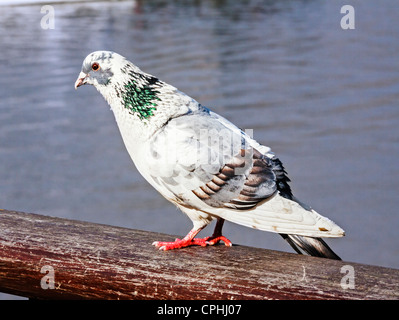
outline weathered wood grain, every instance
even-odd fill
[[[192,247],[164,252],[157,250],[150,244],[155,240],[174,240],[174,236],[124,228],[5,210],[0,210],[0,291],[33,298],[50,299],[399,299],[399,270],[305,256],[242,246],[226,247],[222,245],[211,247]],[[355,273],[355,289],[345,289],[341,288],[341,278],[346,275],[340,272],[343,265],[353,266]],[[46,275],[40,272],[43,266],[50,266],[54,269],[55,289],[41,289],[41,278]]]

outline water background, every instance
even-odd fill
[[[112,113],[104,100],[94,88],[87,86],[74,90],[73,86],[86,54],[99,49],[111,50],[126,56],[142,69],[172,84],[244,129],[253,129],[256,140],[271,147],[283,162],[292,181],[291,185],[296,196],[346,229],[346,237],[327,241],[345,261],[399,268],[399,195],[399,6],[397,1],[229,1],[144,1],[53,3],[55,11],[55,29],[41,29],[41,4],[0,6],[0,208],[10,209],[185,236],[192,226],[190,220],[164,199],[139,175],[125,149]],[[277,235],[226,223],[224,233],[233,243],[292,252],[289,246]],[[340,9],[346,3],[355,7],[355,30],[342,30]],[[209,236],[214,229],[210,226],[200,233]]]

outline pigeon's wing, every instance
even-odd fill
[[[173,119],[150,141],[148,161],[152,178],[163,189],[167,189],[183,201],[194,206],[196,203],[203,207],[203,202],[212,207],[223,207],[231,201],[235,202],[234,206],[248,206],[249,201],[252,207],[261,200],[273,194],[276,189],[275,175],[270,167],[266,165],[263,169],[256,172],[257,168],[253,168],[256,161],[268,161],[259,158],[264,157],[248,143],[246,135],[237,128],[233,130],[220,121],[216,116],[206,113],[191,114]]]
[[[151,141],[152,177],[154,186],[171,201],[242,225],[266,231],[313,236],[335,237],[343,235],[343,231],[331,221],[293,198],[288,183],[288,179],[280,161],[273,155],[267,147],[262,147],[247,135],[226,120],[214,114],[201,114],[188,115],[171,120]]]

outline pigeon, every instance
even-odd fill
[[[222,235],[222,228],[225,220],[251,228],[280,234],[292,247],[297,253],[339,260],[341,260],[321,237],[341,237],[345,234],[342,228],[297,199],[293,194],[289,184],[290,180],[282,163],[270,148],[257,142],[247,130],[243,130],[171,85],[150,74],[144,72],[124,57],[112,51],[94,51],[84,59],[81,71],[75,83],[75,89],[86,84],[93,85],[102,95],[108,103],[114,115],[127,151],[141,175],[163,196],[175,205],[193,221],[193,228],[184,238],[173,241],[156,241],[152,244],[161,250],[177,249],[195,245],[202,246],[214,245],[222,241],[227,246],[232,246],[232,242]],[[216,219],[215,229],[212,236],[201,238],[196,237],[198,233]]]

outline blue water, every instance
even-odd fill
[[[55,4],[55,29],[41,29],[41,5],[0,6],[0,207],[55,216],[167,233],[185,235],[191,227],[191,222],[172,205],[162,198],[138,173],[127,154],[111,111],[101,96],[92,87],[72,88],[87,53],[101,49],[112,50],[126,56],[144,70],[175,86],[243,128],[253,129],[256,140],[271,147],[283,162],[292,181],[291,185],[296,196],[346,229],[346,237],[327,241],[344,260],[348,261],[399,268],[398,232],[399,148],[399,36],[399,7],[396,1],[247,1],[137,1]],[[277,235],[226,223],[224,232],[233,243],[293,252],[289,246]],[[355,6],[355,30],[342,30],[340,7],[345,4]],[[200,234],[212,234],[211,226]]]

